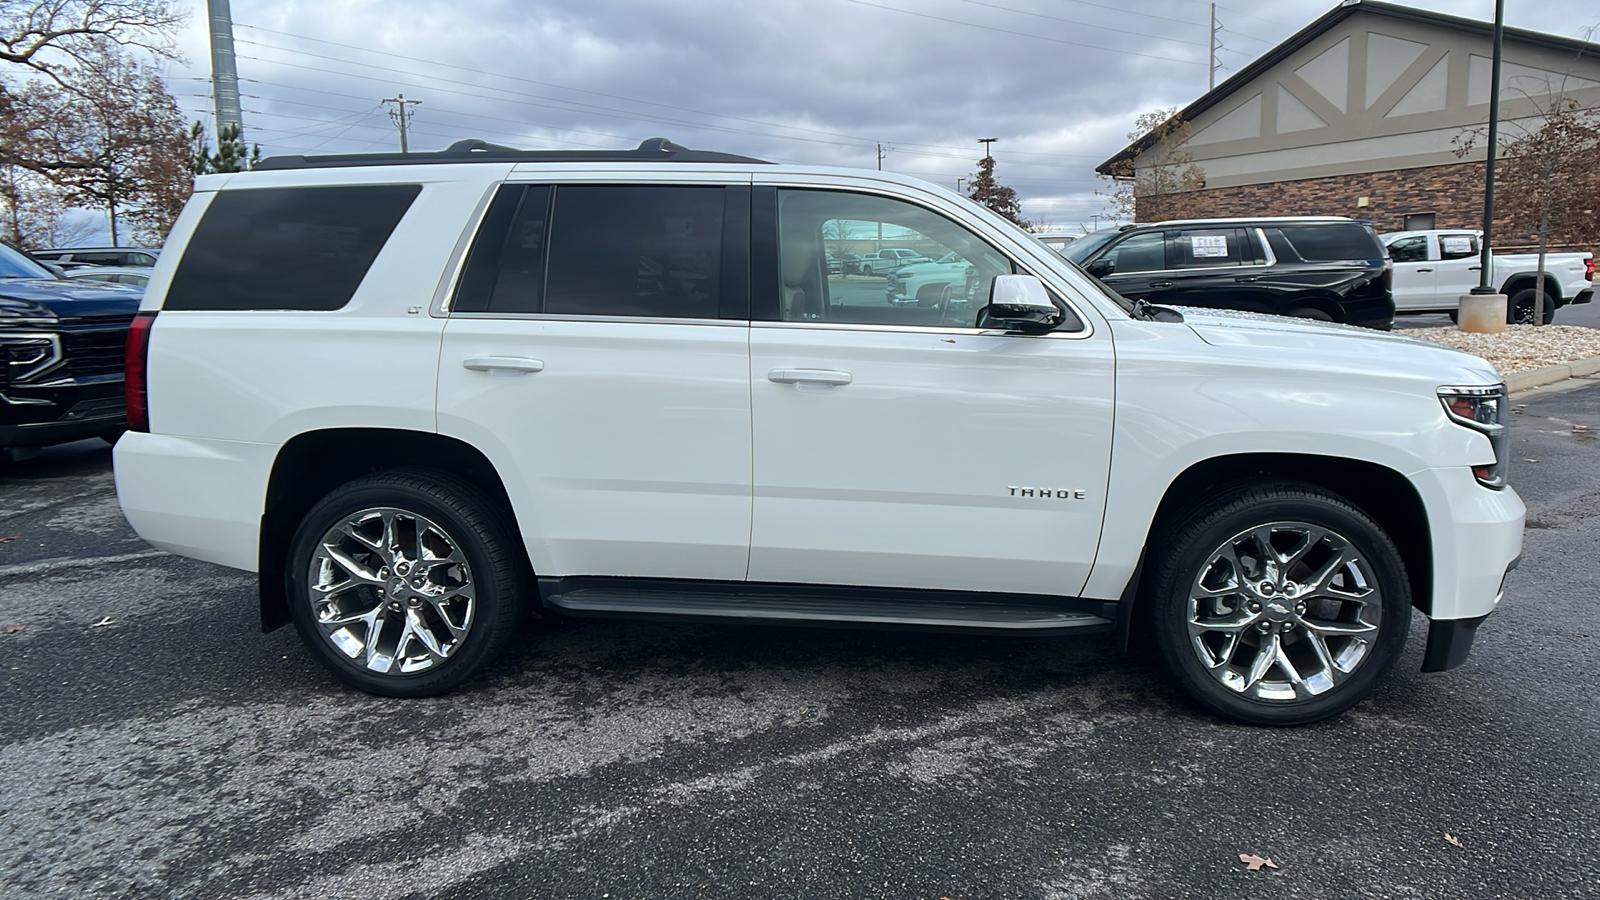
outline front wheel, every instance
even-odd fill
[[[1170,552],[1157,566],[1150,596],[1155,642],[1168,670],[1196,701],[1223,716],[1248,724],[1287,725],[1315,722],[1344,711],[1367,696],[1399,655],[1409,629],[1410,595],[1404,564],[1394,544],[1370,517],[1341,498],[1309,484],[1281,483],[1237,487],[1190,509],[1165,535]]]
[[[1287,315],[1293,317],[1325,322],[1334,322],[1333,316],[1321,309],[1313,307],[1300,307],[1290,311]]]
[[[396,470],[360,478],[333,490],[307,513],[291,543],[287,575],[292,620],[311,653],[338,678],[369,693],[399,697],[430,696],[446,692],[476,672],[506,645],[517,624],[519,568],[509,525],[494,503],[471,485],[441,473]]]

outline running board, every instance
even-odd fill
[[[832,625],[924,629],[952,629],[1014,634],[1065,632],[1087,634],[1114,631],[1114,604],[1063,597],[837,586],[780,585],[611,578],[539,579],[545,605],[563,614],[582,617],[626,617],[738,621],[752,623]]]

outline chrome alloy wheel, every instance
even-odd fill
[[[1239,533],[1215,549],[1205,560],[1189,590],[1187,626],[1192,646],[1207,672],[1221,685],[1251,700],[1292,701],[1320,695],[1336,687],[1360,666],[1377,639],[1383,602],[1372,566],[1345,537],[1322,526],[1293,521],[1268,523]]]
[[[450,657],[467,637],[475,620],[476,592],[471,571],[457,541],[435,522],[413,512],[390,507],[366,508],[345,517],[322,535],[311,557],[307,581],[315,625],[325,639],[350,661],[376,674],[410,674],[429,670]]]

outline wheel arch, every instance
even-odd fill
[[[1152,520],[1146,543],[1147,548],[1160,547],[1165,535],[1193,504],[1215,491],[1244,481],[1300,480],[1339,495],[1370,515],[1395,543],[1406,566],[1414,606],[1427,614],[1431,606],[1433,575],[1432,543],[1426,508],[1418,491],[1402,473],[1379,464],[1356,459],[1287,453],[1259,453],[1216,457],[1197,462],[1178,475],[1168,486]],[[1141,608],[1147,605],[1141,591],[1129,591]],[[1150,561],[1147,557],[1135,578],[1141,578]]]
[[[499,504],[507,522],[517,522],[504,484],[493,464],[479,450],[460,440],[435,433],[383,428],[346,428],[305,432],[294,437],[277,452],[269,477],[259,535],[258,584],[262,631],[270,631],[289,623],[288,597],[285,588],[285,557],[299,521],[318,500],[339,485],[370,473],[401,468],[437,470],[470,482]],[[518,534],[513,541],[526,565],[526,548]]]
[[[1518,290],[1534,288],[1538,279],[1537,273],[1521,273],[1508,278],[1500,290],[1508,299]],[[1561,288],[1559,282],[1552,274],[1547,271],[1544,276],[1545,292],[1551,296],[1553,302],[1561,303],[1562,297]]]

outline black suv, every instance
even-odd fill
[[[1334,217],[1296,218],[1187,220],[1135,225],[1092,233],[1065,247],[1061,254],[1126,298],[1164,305],[1234,309],[1346,323],[1388,330],[1392,327],[1395,309],[1390,288],[1392,269],[1383,246],[1369,222]]]
[[[0,243],[0,453],[15,455],[16,448],[29,448],[99,436],[112,441],[126,426],[123,380],[124,355],[129,326],[142,298],[142,291],[118,285],[64,280],[14,248]]]

